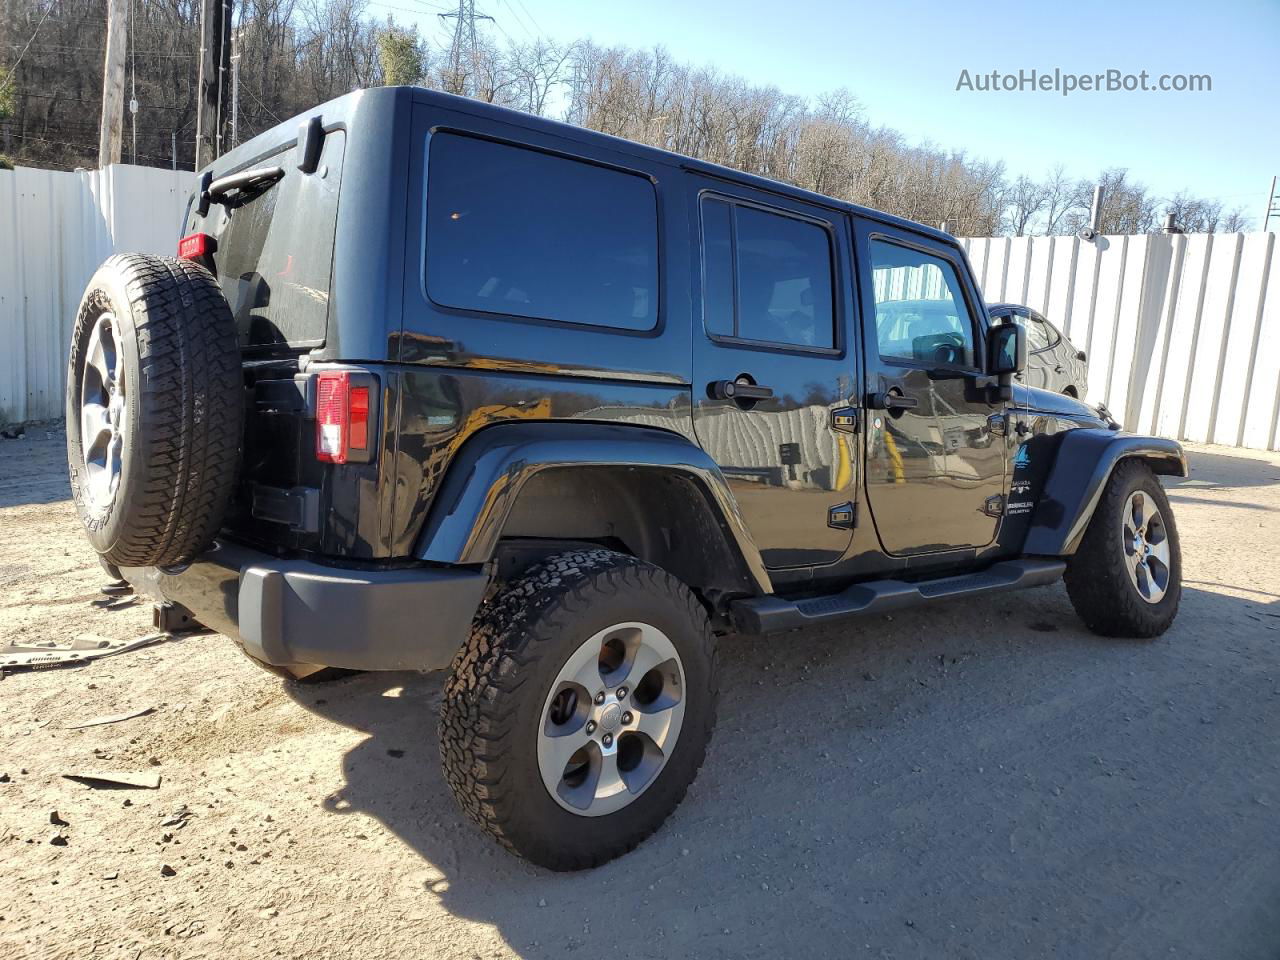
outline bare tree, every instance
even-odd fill
[[[1060,234],[1063,221],[1072,211],[1079,197],[1074,184],[1066,175],[1064,165],[1058,163],[1049,172],[1044,182],[1043,188],[1046,202],[1043,232],[1047,235]]]
[[[475,51],[453,68],[441,49],[411,26],[372,17],[368,0],[233,0],[236,42],[240,57],[240,139],[249,137],[327,99],[367,86],[411,82],[543,115],[790,183],[824,194],[973,236],[1075,231],[1086,220],[1094,181],[1070,181],[1059,165],[1040,184],[1023,175],[1009,181],[1003,165],[930,144],[908,145],[898,131],[868,124],[861,102],[849,90],[836,90],[812,101],[676,60],[663,48],[644,50],[540,39],[499,44],[485,31]],[[100,0],[58,0],[58,18],[49,18],[6,90],[0,116],[0,150],[26,164],[59,167],[94,163],[104,17]],[[183,167],[191,164],[195,107],[195,66],[199,43],[199,0],[153,0],[136,5],[139,162],[168,165],[175,137]],[[1157,230],[1157,210],[1172,209],[1188,229],[1239,229],[1246,222],[1238,211],[1224,216],[1220,205],[1183,193],[1159,202],[1123,169],[1100,174],[1107,191],[1102,226],[1107,233]],[[7,38],[31,35],[47,0],[0,0],[0,66],[15,54]]]
[[[1221,232],[1228,233],[1244,232],[1249,229],[1250,219],[1245,213],[1242,208],[1237,207],[1228,213],[1224,215],[1221,224]]]
[[[1005,216],[1009,227],[1015,236],[1022,236],[1027,232],[1032,221],[1048,203],[1047,185],[1035,182],[1025,175],[1020,175],[1009,188],[1004,198],[1006,209]]]

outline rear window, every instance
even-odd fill
[[[325,338],[337,211],[345,140],[342,130],[326,134],[318,168],[312,175],[297,170],[292,147],[253,166],[281,166],[286,176],[268,188],[227,205],[213,204],[202,228],[217,239],[215,258],[218,280],[236,318],[242,348],[278,346],[307,347],[322,345]]]
[[[710,335],[804,348],[834,348],[834,278],[828,230],[818,224],[789,215],[712,197],[702,198],[703,266],[705,325]]]
[[[426,284],[429,297],[441,306],[643,332],[656,327],[658,306],[657,201],[653,183],[641,176],[531,150],[449,133],[437,133],[431,138],[427,190]]]

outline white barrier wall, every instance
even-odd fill
[[[1275,233],[1103,236],[1090,243],[1075,237],[978,238],[962,240],[987,302],[1021,302],[1041,311],[1089,355],[1088,400],[1104,402],[1126,429],[1192,441],[1277,450],[1280,412],[1280,259],[1275,256]]]
[[[66,172],[22,168],[0,172],[0,424],[62,416],[67,346],[77,305],[89,278],[100,262],[115,251],[174,253],[186,201],[196,182],[193,173],[115,164],[102,171]]]

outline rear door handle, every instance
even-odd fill
[[[917,407],[919,403],[918,398],[906,396],[896,387],[884,392],[872,394],[869,399],[868,406],[874,409],[879,409],[891,411],[908,409]]]
[[[773,398],[774,394],[772,388],[739,380],[719,380],[708,383],[708,394],[714,399],[747,400],[757,400]]]

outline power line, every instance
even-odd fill
[[[496,20],[493,20],[493,25],[507,40],[510,44],[514,45],[516,42],[501,26]]]
[[[100,56],[104,53],[104,48],[79,47],[75,46],[52,45],[50,46],[38,46],[31,48],[34,52],[57,53],[88,53]],[[135,56],[167,58],[194,58],[196,54],[164,51],[134,51]]]
[[[428,11],[399,6],[388,3],[382,2],[382,0],[371,0],[370,6],[377,7],[417,16],[421,16],[428,13]]]
[[[507,9],[526,36],[532,38],[533,35],[529,28],[520,16],[509,0],[505,0]],[[504,30],[501,32],[511,40]],[[495,26],[497,25],[495,20]]]
[[[243,88],[250,96],[268,115],[272,117],[277,124],[282,122],[251,89],[246,83]]]
[[[525,13],[533,24],[538,33],[545,36],[546,32],[541,26],[531,12],[525,5],[523,0],[516,0],[516,2]],[[508,0],[508,7],[510,4],[510,0]]]
[[[79,150],[83,150],[91,154],[97,150],[96,146],[66,141],[52,140],[46,138],[19,134],[10,134],[14,139],[38,142],[59,146],[68,147]],[[137,154],[142,158],[167,162],[171,158],[147,154]],[[189,144],[195,141],[184,141]]]
[[[5,89],[12,78],[31,44],[34,40],[41,27],[48,18],[53,8],[52,1],[49,7],[44,13],[41,19],[37,24],[26,44],[23,48],[14,64],[10,69],[3,81],[0,81],[0,90]]]

